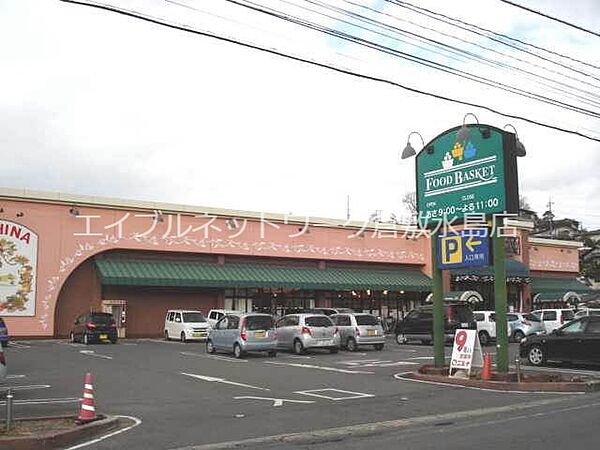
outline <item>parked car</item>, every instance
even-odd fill
[[[524,338],[520,345],[520,356],[527,359],[533,366],[540,366],[546,364],[549,360],[600,364],[600,316],[588,316],[571,321],[548,334],[534,335]]]
[[[210,331],[206,344],[206,348],[207,352],[212,354],[219,350],[232,353],[237,358],[241,358],[246,352],[253,351],[267,352],[269,356],[275,357],[277,352],[277,335],[272,316],[267,314],[251,313],[228,313],[220,319]]]
[[[535,315],[531,313],[511,312],[507,314],[509,330],[508,329],[509,338],[516,342],[520,342],[525,337],[529,335],[544,333],[545,332],[541,320]]]
[[[240,311],[221,309],[211,309],[208,314],[207,318],[208,324],[212,327],[222,318],[227,314],[244,314]]]
[[[0,343],[3,348],[7,347],[7,346],[9,342],[9,338],[8,329],[3,319],[4,318],[0,318]]]
[[[377,351],[383,350],[385,342],[385,334],[380,322],[376,317],[370,314],[362,313],[355,313],[351,314],[336,314],[329,317],[338,328],[340,338],[341,346],[350,351],[357,351],[359,346],[366,345],[373,345]]]
[[[5,355],[3,347],[0,346],[0,382],[1,382],[5,381],[7,374],[7,366],[6,355]]]
[[[481,345],[484,346],[488,344],[492,339],[495,340],[496,338],[496,330],[495,311],[474,311],[473,314],[475,320],[477,324],[477,328],[480,341]]]
[[[107,342],[116,343],[118,338],[117,333],[117,328],[112,314],[99,312],[93,312],[80,315],[74,322],[70,335],[71,342],[81,342],[87,345],[93,342]]]
[[[419,340],[424,344],[430,344],[433,339],[433,305],[423,305],[409,312],[407,316],[403,320],[398,322],[395,332],[397,343],[404,344],[411,340]],[[477,329],[477,324],[474,318],[473,313],[469,305],[464,302],[452,302],[444,304],[444,333],[446,342],[452,342],[456,329]]]
[[[323,314],[327,316],[331,316],[335,314],[353,314],[355,311],[349,308],[312,308],[312,309],[304,311],[303,313],[316,314]]]
[[[532,311],[532,313],[541,320],[542,326],[546,333],[551,333],[553,330],[558,328],[570,321],[573,320],[575,315],[573,310],[569,309],[542,309],[538,310]]]
[[[164,327],[164,334],[166,341],[173,338],[185,342],[191,340],[204,340],[208,337],[208,333],[210,328],[209,323],[201,311],[187,310],[170,310],[166,313]]]
[[[277,338],[278,348],[292,350],[297,354],[303,354],[307,349],[320,348],[326,348],[332,353],[338,353],[340,346],[340,339],[339,330],[328,316],[321,314],[291,314],[283,317],[277,323]]]
[[[574,318],[579,318],[587,316],[600,316],[600,309],[590,308],[585,308],[576,312]]]

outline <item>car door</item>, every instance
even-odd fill
[[[288,315],[279,320],[277,324],[277,337],[278,347],[285,348],[290,348],[291,346],[292,332],[293,334],[292,327],[298,324],[298,317],[296,316]]]
[[[224,348],[231,350],[239,335],[240,317],[235,315],[227,315],[228,321],[226,329],[223,329],[223,342]]]
[[[214,325],[213,331],[211,333],[211,339],[214,347],[218,349],[223,349],[224,347],[223,334],[228,325],[228,317],[224,317]]]
[[[173,326],[174,319],[175,313],[172,311],[167,313],[165,327],[166,332],[167,332],[169,337],[177,337],[177,334],[174,333]]]
[[[340,314],[331,317],[336,319],[334,323],[337,325],[339,331],[341,342],[345,344],[349,337],[353,336],[353,329],[350,316],[345,314]]]
[[[578,361],[583,357],[582,342],[583,344],[584,331],[587,324],[587,319],[578,319],[562,327],[551,333],[548,339],[547,347],[548,353],[547,358],[563,361]]]
[[[582,351],[583,352],[581,361],[589,362],[597,364],[600,364],[600,317],[588,316],[587,326],[584,335],[584,347]]]
[[[79,315],[74,322],[72,331],[75,339],[78,340],[82,339],[82,332],[83,328],[81,324],[86,322],[85,321],[85,315]]]
[[[404,334],[406,338],[415,338],[418,328],[420,312],[419,310],[413,310],[400,322],[399,327],[400,334]]]
[[[541,319],[545,332],[549,334],[555,329],[558,328],[558,318],[557,311],[553,310],[548,310],[546,311],[542,311],[541,315]]]

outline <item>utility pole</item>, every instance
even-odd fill
[[[346,216],[348,222],[350,219],[350,196],[348,193],[347,198],[347,211]]]

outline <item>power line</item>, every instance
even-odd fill
[[[600,78],[568,65],[545,57],[508,42],[506,40],[520,44],[582,64],[600,70],[600,66],[595,65],[575,58],[552,50],[541,47],[505,34],[499,33],[493,31],[462,20],[457,18],[448,16],[401,0],[383,0],[398,6],[404,8],[466,31],[470,32],[536,57],[550,63],[555,64],[583,75],[600,81]],[[457,24],[460,22],[463,26]]]
[[[486,57],[434,39],[393,26],[378,21],[346,9],[337,7],[315,0],[304,0],[305,2],[317,5],[324,9],[335,12],[363,23],[368,23],[380,28],[392,31],[392,32],[406,36],[410,39],[414,39],[445,51],[466,57],[471,60],[492,67],[504,69],[509,72],[514,71],[522,73],[548,82],[553,83],[583,94],[587,94],[600,100],[600,94],[575,87],[561,81],[551,78],[502,62],[491,59]],[[324,16],[352,26],[364,30],[380,35],[384,37],[406,43],[407,42],[387,34],[376,31],[371,28],[361,26],[351,22],[319,12],[313,9],[304,7],[285,0],[279,0],[283,3],[295,6],[314,13],[320,14]],[[539,84],[572,97],[576,98],[587,104],[598,106],[597,100],[591,100],[585,97],[557,87],[538,81]],[[415,44],[409,44],[430,52],[440,54],[430,49],[424,48]],[[600,86],[590,85],[600,90]]]
[[[596,142],[600,142],[600,138],[584,134],[578,131],[564,128],[525,117],[500,111],[487,106],[452,98],[415,88],[390,80],[359,73],[346,69],[289,54],[284,53],[275,49],[264,47],[248,42],[199,30],[182,25],[170,23],[155,17],[123,8],[118,8],[103,4],[88,3],[84,1],[74,0],[60,0],[63,2],[85,6],[111,12],[138,19],[147,22],[173,29],[215,39],[277,56],[351,76],[357,78],[378,82],[394,86],[410,92],[453,103],[480,109],[508,118],[522,121],[550,129],[578,136]]]
[[[224,0],[230,3],[258,12],[265,14],[317,31],[373,49],[383,53],[398,57],[439,71],[457,76],[481,84],[492,87],[521,96],[589,116],[596,118],[600,117],[600,112],[583,108],[540,94],[529,91],[504,83],[470,73],[441,63],[400,51],[384,45],[355,36],[287,14],[273,8],[269,8],[248,0],[239,1],[235,0]]]
[[[600,33],[598,33],[580,26],[566,21],[559,18],[548,15],[542,12],[507,0],[499,0],[504,3],[519,8],[546,18],[560,23],[584,32],[600,37]]]

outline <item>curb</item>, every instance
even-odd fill
[[[534,392],[583,393],[596,392],[600,391],[600,380],[594,380],[578,382],[523,382],[523,383],[485,380],[452,378],[444,375],[426,374],[416,372],[404,373],[403,378],[411,380],[431,382],[453,386],[459,386],[510,392]]]
[[[43,432],[33,436],[0,437],[0,450],[27,450],[54,449],[63,448],[80,440],[94,436],[100,433],[118,428],[121,423],[121,418],[112,416],[107,416],[96,421],[67,430]],[[70,415],[56,416],[34,417],[29,418],[15,419],[15,422],[20,422],[49,419],[69,419],[76,420],[78,416]]]

